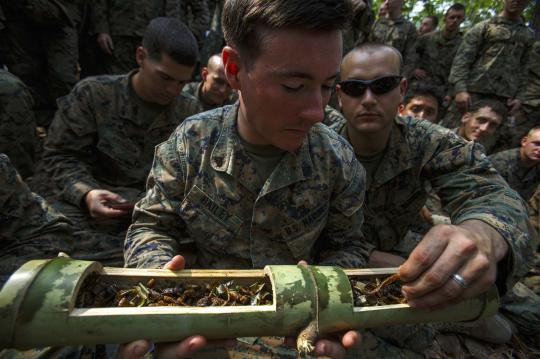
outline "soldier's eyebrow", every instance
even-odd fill
[[[315,80],[315,78],[311,75],[307,73],[301,71],[289,70],[275,70],[274,74],[280,77],[286,77],[299,78],[311,80]],[[335,80],[338,76],[338,72],[336,72],[336,73],[326,79],[325,81],[330,81]]]

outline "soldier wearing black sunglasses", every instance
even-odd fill
[[[533,236],[522,200],[496,173],[478,145],[473,142],[468,143],[453,133],[429,122],[396,116],[407,87],[407,81],[400,77],[401,57],[395,49],[384,45],[365,44],[350,52],[342,61],[341,72],[342,81],[336,88],[346,122],[333,124],[333,128],[353,144],[357,157],[366,169],[368,187],[364,204],[365,221],[364,234],[373,247],[369,265],[384,267],[401,265],[400,276],[407,283],[403,288],[412,307],[433,307],[477,295],[487,290],[496,280],[501,293],[512,287],[521,274],[527,271]],[[406,235],[411,226],[420,221],[419,212],[426,201],[427,193],[425,185],[428,181],[440,198],[454,225],[437,225],[427,232],[420,242],[408,241]],[[420,330],[406,331],[400,329],[386,328],[376,333],[384,337],[398,337],[400,343],[431,343],[430,337],[425,341],[411,336],[419,336]],[[482,331],[483,339],[499,342],[509,339],[509,328],[496,319],[488,323],[496,332]],[[412,344],[410,349],[423,352],[425,344]],[[409,338],[403,340],[404,333],[412,333]]]

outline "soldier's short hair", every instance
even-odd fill
[[[481,109],[486,107],[490,109],[494,112],[502,117],[503,121],[506,117],[508,112],[506,106],[499,101],[491,99],[484,99],[473,102],[471,106],[467,112],[471,113],[475,113]]]
[[[528,131],[527,136],[528,137],[530,137],[534,132],[539,131],[540,131],[540,126],[536,126],[532,128]]]
[[[439,90],[434,86],[427,83],[416,83],[408,90],[404,100],[404,104],[406,105],[414,98],[420,96],[432,96],[437,102],[439,109],[442,105],[442,97]]]
[[[187,26],[177,19],[170,17],[159,17],[152,20],[146,28],[142,41],[142,45],[146,50],[150,58],[154,60],[160,60],[163,54],[167,55],[180,65],[189,66],[194,66],[198,58],[198,45],[196,39]]]
[[[465,13],[466,13],[466,9],[464,5],[460,3],[455,3],[449,7],[446,11],[445,13],[445,17],[447,16],[450,11],[462,11]]]
[[[350,0],[226,0],[223,7],[222,20],[223,33],[227,43],[238,50],[247,61],[252,61],[260,54],[262,41],[267,29],[278,29],[290,27],[327,31],[342,30],[348,25],[352,11]]]
[[[436,29],[438,27],[439,21],[438,17],[435,15],[430,15],[425,17],[427,18],[425,19],[431,19],[431,20],[433,23]]]
[[[394,53],[398,59],[399,63],[399,74],[401,74],[403,67],[403,57],[400,51],[393,47],[388,45],[379,43],[371,42],[367,42],[358,45],[352,49],[349,53],[356,52],[364,52],[370,55],[377,52],[382,51],[388,51]],[[347,55],[343,58],[345,59]]]

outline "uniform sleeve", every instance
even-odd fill
[[[432,185],[452,219],[452,223],[458,224],[468,220],[479,220],[493,227],[505,239],[509,246],[509,252],[506,259],[499,263],[498,283],[502,292],[512,287],[528,270],[529,266],[532,262],[535,251],[535,233],[530,223],[525,205],[522,199],[515,191],[511,189],[493,167],[478,145],[473,142],[466,143],[450,132],[445,139],[441,139],[438,150],[424,168],[424,173],[430,178]]]
[[[99,34],[100,33],[109,33],[110,35],[110,30],[108,21],[109,17],[109,0],[95,0],[92,6],[93,10],[93,18],[94,22],[93,26],[95,33]]]
[[[174,255],[181,254],[182,239],[187,237],[185,224],[176,211],[180,206],[184,197],[184,148],[183,140],[177,138],[174,133],[171,138],[157,147],[152,168],[147,183],[147,191],[145,196],[136,204],[133,215],[133,222],[127,233],[124,249],[125,263],[126,267],[149,268],[162,268]]]
[[[342,165],[343,176],[335,176],[340,182],[336,183],[336,189],[332,195],[326,227],[321,234],[319,241],[321,245],[319,252],[318,263],[324,265],[335,265],[347,268],[360,268],[365,266],[373,247],[365,239],[361,230],[364,218],[362,208],[366,185],[365,170],[352,154],[351,161]]]
[[[457,93],[467,91],[467,81],[471,68],[476,60],[483,41],[484,23],[480,23],[471,28],[464,36],[463,40],[460,45],[454,58],[449,78],[450,83],[454,89],[454,93]]]
[[[523,69],[520,73],[520,77],[519,84],[517,87],[517,91],[514,97],[519,100],[523,102],[526,100],[527,96],[528,86],[530,82],[530,75],[528,70],[533,66],[537,66],[537,64],[531,62],[539,60],[538,58],[532,55],[533,48],[533,44],[532,40],[528,43],[520,62],[520,68]]]
[[[100,184],[92,175],[93,156],[97,131],[95,114],[93,106],[95,100],[91,86],[84,82],[76,86],[70,94],[58,100],[58,109],[49,130],[48,136],[44,146],[43,160],[48,172],[58,188],[62,190],[62,198],[79,207],[85,194],[91,190],[101,188]]]
[[[403,55],[404,67],[403,72],[404,76],[409,77],[414,69],[414,64],[415,56],[414,56],[416,40],[417,40],[417,33],[415,27],[411,24],[408,32]]]
[[[191,8],[192,18],[193,19],[190,25],[192,31],[198,40],[200,45],[204,39],[205,33],[210,27],[210,20],[211,20],[208,6],[206,0],[191,0],[189,4]]]

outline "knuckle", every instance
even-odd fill
[[[436,286],[441,284],[443,281],[443,280],[440,274],[435,272],[430,272],[425,275],[425,281],[430,285]]]

